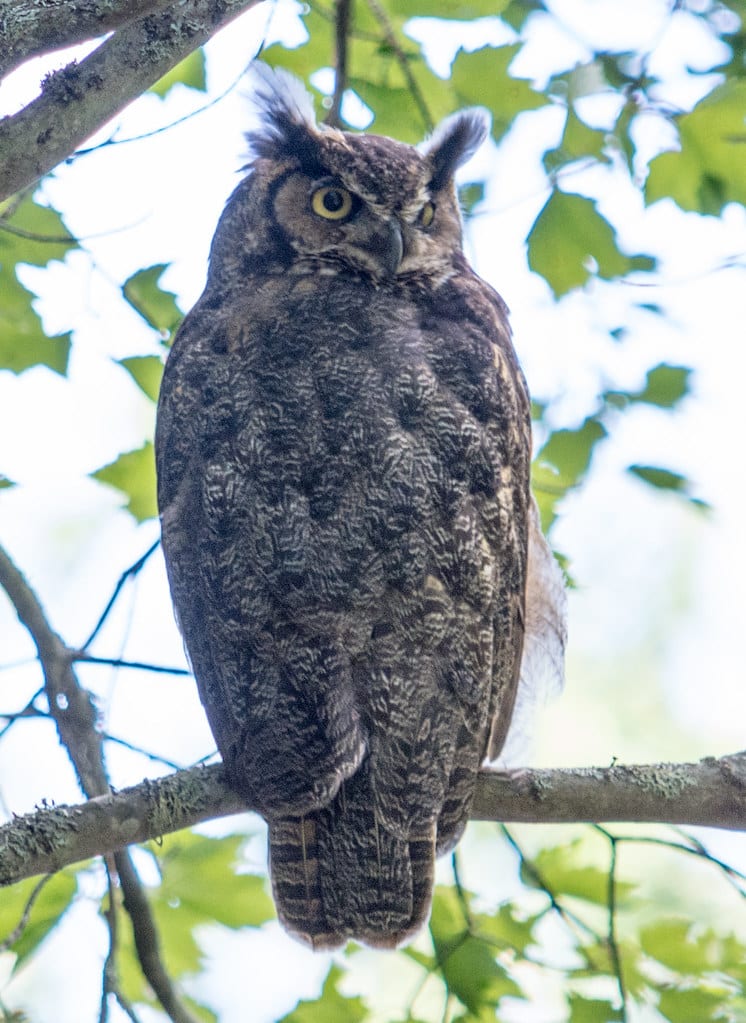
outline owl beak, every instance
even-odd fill
[[[403,259],[403,238],[400,224],[395,220],[390,220],[381,225],[381,230],[373,234],[369,239],[368,248],[375,256],[386,277],[394,277]]]

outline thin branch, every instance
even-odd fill
[[[0,943],[0,953],[7,951],[22,935],[28,923],[33,906],[44,887],[51,878],[52,874],[47,874],[41,878],[32,890],[26,902],[19,922],[16,926]]]
[[[79,64],[74,62],[47,77],[43,83],[41,95],[17,114],[0,121],[0,200],[41,177],[73,152],[80,144],[232,19],[256,4],[257,0],[180,0],[165,9],[128,22]]]
[[[335,82],[331,105],[325,122],[333,127],[341,127],[341,109],[344,93],[347,87],[348,63],[348,49],[352,0],[336,0],[335,11]]]
[[[618,845],[615,836],[602,828],[598,828],[600,832],[605,835],[610,844],[610,862],[607,883],[608,928],[607,937],[607,942],[614,972],[617,982],[621,1005],[622,1023],[627,1023],[628,1017],[628,1003],[621,956],[616,929],[616,876]]]
[[[131,661],[118,658],[108,658],[89,655],[81,651],[71,652],[74,662],[125,668],[179,676],[191,676],[189,669],[156,665],[147,662]]]
[[[49,625],[38,598],[3,548],[0,546],[0,584],[10,599],[22,624],[27,628],[35,644],[44,675],[45,686],[50,712],[56,723],[60,737],[74,765],[82,790],[90,797],[108,792],[108,782],[103,765],[100,736],[96,732],[97,712],[89,692],[79,685],[72,669],[72,653]]]
[[[104,859],[107,879],[108,895],[109,901],[104,913],[109,934],[109,946],[102,970],[102,986],[101,999],[98,1023],[107,1023],[108,1017],[108,1004],[109,996],[118,986],[116,963],[116,958],[118,943],[118,931],[117,908],[115,900],[115,890],[114,871],[110,862],[110,857],[108,854]]]
[[[588,952],[582,948],[581,932],[598,942],[599,938],[598,934],[583,920],[563,905],[556,896],[552,888],[543,876],[533,861],[528,858],[509,829],[502,823],[501,830],[504,836],[519,858],[523,871],[530,876],[536,886],[546,894],[551,908],[574,934],[578,939],[580,946],[578,950],[588,959]]]
[[[386,43],[392,51],[399,65],[415,104],[419,111],[427,132],[433,131],[434,123],[427,102],[421,90],[412,73],[409,63],[409,58],[402,48],[387,13],[378,0],[366,0],[371,12],[382,27]]]
[[[128,580],[137,576],[152,555],[160,545],[160,539],[158,539],[131,565],[120,575],[112,594],[90,635],[82,645],[82,650],[86,650],[96,637],[106,621],[123,587]]]
[[[174,1023],[196,1023],[195,1017],[190,1013],[177,997],[172,982],[165,969],[160,952],[160,941],[149,903],[134,867],[129,851],[125,849],[116,853],[114,857],[122,890],[124,906],[132,923],[136,952],[144,974],[166,1013]]]
[[[104,732],[103,737],[105,741],[118,745],[130,751],[145,757],[153,762],[159,763],[175,771],[183,770],[183,765],[160,755],[154,753],[119,737]]]

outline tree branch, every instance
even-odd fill
[[[127,22],[80,64],[74,62],[47,77],[43,82],[41,95],[17,114],[0,121],[0,201],[41,177],[74,151],[81,143],[184,58],[239,14],[253,6],[259,0],[180,0],[165,8]]]
[[[344,93],[347,87],[348,65],[348,52],[350,20],[352,0],[336,0],[335,9],[335,82],[331,105],[325,121],[332,127],[341,127],[341,109]]]
[[[136,17],[164,7],[170,0],[69,0],[0,0],[0,37],[3,41],[3,50],[0,56],[0,78],[4,77],[27,59],[80,43],[112,31]]]
[[[696,763],[613,766],[609,768],[524,770],[519,773],[481,772],[471,819],[531,823],[566,823],[612,821],[635,821],[746,830],[746,752],[715,759],[710,757]],[[0,885],[6,885],[138,842],[155,839],[183,828],[251,809],[225,784],[222,764],[176,772],[156,781],[148,780],[115,794],[99,797],[81,805],[44,808],[0,827]]]
[[[105,766],[103,739],[97,727],[97,713],[91,694],[79,683],[72,666],[75,655],[52,630],[35,593],[4,550],[0,546],[0,582],[14,605],[20,620],[30,632],[37,648],[44,675],[47,700],[61,740],[75,768],[83,792],[92,799],[110,794],[110,788]],[[114,860],[123,896],[124,906],[130,917],[137,955],[144,974],[172,1023],[196,1023],[196,1019],[180,1000],[162,963],[157,930],[148,901],[133,864],[128,848],[119,844],[115,847]],[[116,946],[113,942],[105,968],[114,973]],[[105,993],[107,982],[105,977],[102,1010],[106,1015]],[[110,888],[111,912],[116,913]]]

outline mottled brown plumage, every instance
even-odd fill
[[[465,827],[480,763],[501,749],[510,720],[519,676],[530,521],[530,427],[528,394],[512,348],[504,303],[464,260],[453,173],[484,140],[486,118],[475,110],[451,117],[419,151],[389,139],[316,127],[308,99],[291,78],[263,71],[256,84],[262,124],[249,138],[254,156],[247,175],[229,200],[215,235],[206,290],[181,327],[165,370],[156,435],[163,545],[176,610],[201,695],[231,783],[269,822],[270,866],[278,916],[290,931],[316,948],[336,946],[351,937],[380,947],[397,945],[425,921],[431,900],[434,856],[453,847]]]

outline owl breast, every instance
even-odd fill
[[[481,289],[466,295],[462,278],[422,303],[416,284],[374,289],[353,277],[288,275],[245,284],[216,308],[203,299],[184,323],[170,358],[159,417],[159,473],[164,542],[172,591],[201,695],[231,781],[269,821],[325,810],[354,782],[374,817],[364,823],[380,856],[381,828],[411,856],[419,841],[447,849],[462,831],[475,778],[500,699],[514,684],[525,566],[527,482],[527,399],[509,349],[503,347],[494,300]],[[412,893],[406,906],[388,910],[373,930],[395,934],[412,928]],[[349,917],[373,912],[344,906],[334,928],[349,933]],[[275,843],[275,891],[282,893],[282,842]],[[342,826],[335,818],[335,857],[349,853]]]

